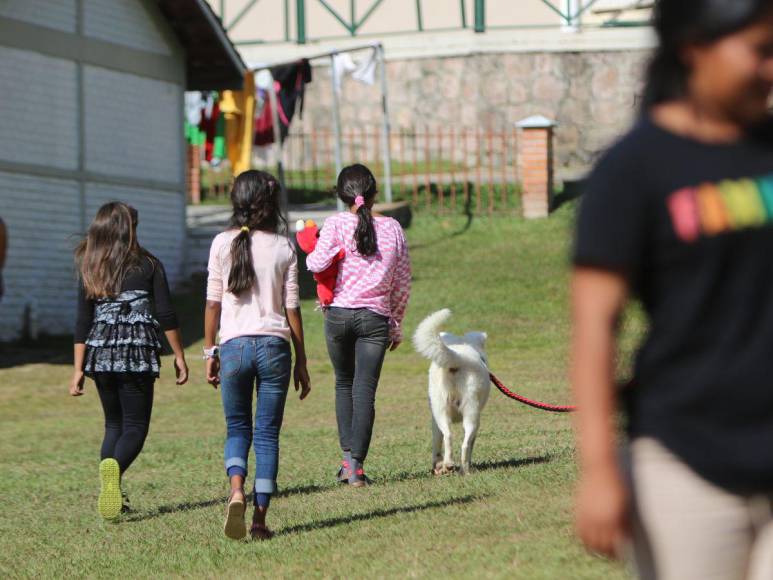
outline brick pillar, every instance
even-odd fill
[[[188,144],[187,149],[186,169],[187,185],[187,196],[190,203],[197,205],[201,202],[201,154],[199,145]]]
[[[553,174],[553,130],[556,123],[542,116],[532,116],[515,124],[521,130],[518,142],[519,163],[523,189],[522,198],[523,214],[526,219],[548,217],[552,204]]]

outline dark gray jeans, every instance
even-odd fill
[[[350,450],[353,458],[364,461],[368,453],[375,416],[375,394],[389,340],[389,325],[388,318],[366,309],[349,309],[332,307],[327,310],[325,317],[325,331],[327,347],[336,376],[336,413],[341,450]]]

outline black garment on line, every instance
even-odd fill
[[[297,108],[300,119],[302,117],[306,84],[312,82],[312,71],[308,59],[301,59],[295,63],[273,67],[271,73],[275,81],[279,82],[280,88],[277,95],[279,103],[286,117],[288,123],[286,124],[280,120],[280,128],[282,143],[286,138],[289,132],[289,126]]]
[[[677,136],[644,119],[604,155],[589,179],[579,213],[573,263],[624,273],[650,319],[648,335],[638,352],[632,386],[623,392],[631,437],[650,436],[660,441],[703,477],[734,492],[773,492],[773,142],[768,131],[733,144],[712,145]]]
[[[153,404],[154,388],[154,377],[148,374],[130,373],[96,373],[94,377],[105,417],[105,431],[101,451],[101,459],[114,458],[119,464],[121,473],[125,472],[140,453],[148,433]]]

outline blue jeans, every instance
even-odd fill
[[[268,336],[242,336],[230,340],[220,346],[220,370],[221,392],[227,430],[225,446],[225,468],[228,476],[239,475],[246,478],[249,449],[252,441],[255,456],[255,473],[254,494],[272,494],[276,492],[276,477],[278,469],[279,437],[291,373],[291,352],[289,343],[280,337]],[[254,390],[258,391],[253,431],[252,423],[252,400]]]

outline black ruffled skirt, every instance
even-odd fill
[[[131,373],[146,373],[158,378],[160,370],[160,356],[161,348],[159,324],[152,315],[150,296],[147,291],[125,291],[113,299],[98,301],[92,326],[87,339],[84,372],[88,376],[92,376],[96,373],[126,372]]]

